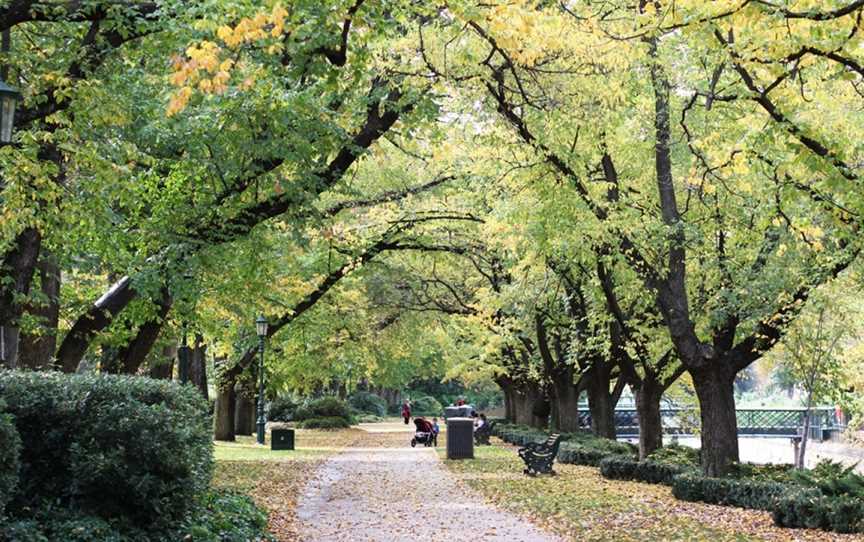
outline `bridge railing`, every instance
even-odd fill
[[[739,435],[789,437],[801,434],[806,409],[800,408],[772,409],[768,408],[736,409]],[[662,408],[660,412],[664,433],[669,434],[688,435],[697,433],[700,426],[699,411],[691,408]],[[824,431],[839,430],[841,427],[832,408],[821,407],[811,409],[811,437],[820,440],[825,438]],[[639,432],[638,418],[636,409],[621,408],[614,411],[616,430],[619,436],[637,436]],[[588,428],[592,422],[589,409],[578,409],[580,426]]]

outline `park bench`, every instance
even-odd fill
[[[474,440],[476,445],[490,445],[490,438],[492,434],[493,426],[494,422],[488,422],[478,429],[474,430]]]
[[[524,462],[526,466],[523,472],[527,475],[532,476],[539,474],[549,474],[554,475],[555,473],[552,469],[553,464],[559,449],[561,438],[560,434],[552,434],[544,443],[532,442],[519,449],[518,453],[520,457]]]

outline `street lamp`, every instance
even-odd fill
[[[259,338],[259,352],[260,356],[259,373],[259,388],[257,408],[257,442],[262,445],[265,444],[265,428],[266,422],[264,414],[264,344],[268,329],[268,322],[261,314],[256,320],[256,331]]]

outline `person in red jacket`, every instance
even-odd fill
[[[411,416],[410,404],[408,400],[407,400],[403,403],[402,410],[402,416],[406,425],[409,423],[409,420]]]

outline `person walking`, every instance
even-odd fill
[[[409,422],[411,415],[410,403],[407,399],[403,404],[402,409],[402,415],[405,425],[409,424]]]

